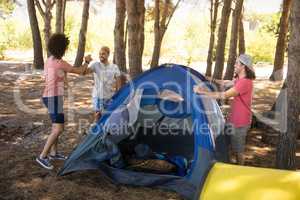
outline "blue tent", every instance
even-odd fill
[[[123,87],[113,96],[110,104],[100,120],[91,128],[90,132],[71,154],[58,175],[64,175],[74,171],[92,169],[100,169],[111,179],[117,183],[144,186],[157,187],[175,191],[188,199],[198,199],[207,174],[216,160],[226,161],[227,157],[227,150],[222,132],[224,125],[224,118],[216,101],[203,95],[198,95],[193,92],[193,85],[200,84],[210,90],[214,89],[199,72],[181,65],[171,64],[166,64],[145,72],[131,81]],[[136,171],[127,169],[122,159],[125,155],[123,147],[134,149],[141,147],[157,154],[154,155],[163,155],[181,169],[181,173],[163,174]],[[165,91],[169,94],[175,94],[182,98],[179,102],[162,96]]]

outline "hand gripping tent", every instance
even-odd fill
[[[91,127],[90,132],[71,154],[58,174],[64,175],[75,171],[93,169],[100,169],[111,179],[116,183],[156,187],[175,191],[188,199],[197,199],[202,188],[207,174],[215,161],[226,161],[227,157],[227,149],[222,132],[224,125],[224,119],[216,101],[203,95],[198,95],[193,92],[193,86],[200,84],[212,91],[212,86],[207,83],[202,75],[191,68],[174,64],[166,64],[145,72],[131,81],[117,92],[112,98],[110,105],[97,123]],[[166,160],[175,165],[178,169],[171,173],[158,173],[132,170],[127,166],[126,157],[134,152],[145,155],[150,152],[158,159]]]

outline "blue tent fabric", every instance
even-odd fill
[[[63,175],[80,170],[95,169],[99,169],[117,183],[145,186],[157,187],[175,191],[182,195],[188,199],[195,199],[199,195],[208,171],[215,161],[218,154],[218,159],[226,157],[227,153],[224,147],[224,142],[220,141],[221,133],[217,133],[211,126],[214,119],[222,126],[224,120],[221,113],[213,113],[213,117],[209,117],[205,111],[208,106],[219,109],[217,102],[212,99],[204,100],[201,96],[197,95],[193,92],[193,86],[200,83],[205,85],[208,89],[213,90],[213,87],[207,83],[205,77],[193,69],[181,65],[171,64],[166,64],[147,71],[137,77],[124,86],[112,97],[111,102],[107,109],[107,111],[90,131],[86,138],[81,142],[71,154],[58,174]],[[181,160],[183,160],[178,153],[182,149],[188,149],[180,152],[190,152],[191,158],[188,162],[188,171],[180,176],[169,174],[157,174],[127,170],[122,168],[122,156],[118,146],[129,137],[125,134],[127,129],[126,124],[129,120],[128,104],[134,96],[137,90],[142,91],[139,107],[150,106],[156,107],[161,116],[159,120],[166,118],[175,119],[182,119],[191,118],[193,123],[191,137],[179,131],[182,135],[169,140],[167,136],[152,135],[148,136],[141,134],[135,140],[146,138],[153,151],[161,141],[170,141],[177,143],[173,145],[169,145],[171,149],[166,149],[171,154],[178,155]],[[180,102],[173,102],[169,100],[158,98],[158,94],[166,89],[173,91],[180,95],[184,100]],[[111,122],[123,124],[117,129],[123,134],[109,134],[110,130],[110,126]],[[193,146],[183,146],[180,144],[189,144],[182,141],[184,139],[191,139]],[[155,145],[151,143],[156,137],[160,139]],[[165,144],[161,144],[165,149],[169,146]],[[157,128],[152,127],[149,131],[153,131]],[[224,152],[216,152],[219,150]]]

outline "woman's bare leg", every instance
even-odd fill
[[[64,128],[64,124],[53,123],[52,126],[51,134],[48,137],[45,145],[41,154],[40,153],[40,158],[46,158],[48,155],[53,145],[54,145],[54,150],[56,151],[57,146],[56,148],[58,138],[61,133],[62,133]]]

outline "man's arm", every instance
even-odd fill
[[[211,77],[206,77],[207,80],[211,82],[214,82],[222,86],[224,86],[228,88],[228,87],[232,87],[234,84],[234,83],[232,80],[228,80],[214,79]]]
[[[122,77],[121,76],[117,76],[116,79],[116,91],[118,91],[122,86]]]
[[[89,68],[88,67],[89,63],[93,60],[92,59],[91,55],[88,55],[84,57],[84,64],[82,66],[78,67],[72,67],[71,71],[69,72],[72,73],[84,75],[92,72],[93,71]]]
[[[93,69],[89,67],[85,68],[85,69],[83,73],[83,75],[91,74],[93,71]]]
[[[72,67],[72,68],[70,72],[71,73],[84,75],[84,73],[86,70],[88,66],[88,63],[85,62],[82,66],[78,67]]]
[[[234,87],[224,92],[211,92],[204,88],[200,86],[195,86],[193,89],[196,94],[201,94],[206,95],[212,98],[217,99],[224,99],[237,96],[239,95],[239,93]]]
[[[226,88],[230,88],[234,86],[234,81],[232,80],[223,80],[223,84]]]

